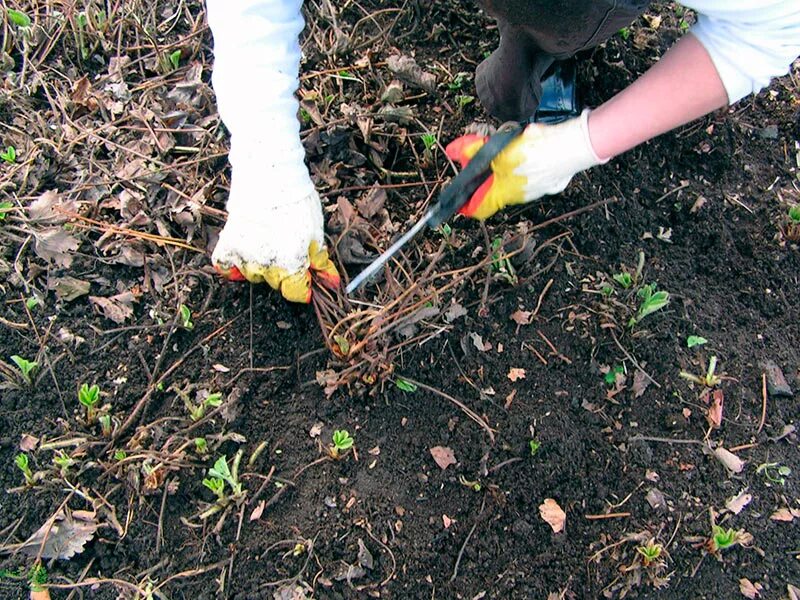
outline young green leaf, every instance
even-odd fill
[[[0,204],[0,221],[4,221],[7,215],[14,206],[12,202],[8,201],[2,201]]]
[[[410,382],[400,377],[395,380],[396,387],[405,392],[412,393],[418,390],[418,386]]]
[[[691,335],[687,337],[687,347],[690,348],[703,345],[709,342],[706,338],[699,336]]]
[[[796,225],[800,225],[800,204],[796,204],[789,208],[788,212],[788,216],[791,222]]]
[[[352,438],[347,430],[335,430],[332,436],[332,440],[334,447],[337,451],[345,451],[353,447],[354,443],[354,439]]]
[[[20,11],[8,8],[6,10],[9,21],[13,24],[19,27],[30,27],[32,23],[30,17],[26,14]]]
[[[620,272],[612,276],[615,282],[617,282],[623,289],[627,289],[631,287],[633,283],[633,280],[631,274],[627,272]]]
[[[169,54],[169,59],[170,63],[174,69],[178,69],[180,63],[181,55],[181,51],[182,50],[178,49]]]
[[[12,164],[16,162],[17,155],[16,150],[14,146],[8,146],[6,150],[0,153],[0,158],[4,161]]]
[[[23,379],[28,385],[32,385],[32,374],[38,367],[38,363],[27,360],[18,355],[12,355],[10,358],[17,366],[20,371]]]

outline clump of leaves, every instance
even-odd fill
[[[14,206],[11,201],[2,201],[0,204],[0,221],[5,220],[8,213],[12,210]]]
[[[612,276],[615,282],[617,282],[623,289],[627,289],[631,288],[634,283],[632,275],[628,271],[623,271]]]
[[[455,98],[457,109],[462,110],[475,101],[475,97],[470,95],[457,95]]]
[[[22,379],[28,386],[32,386],[33,384],[32,376],[38,367],[38,363],[34,361],[29,361],[18,355],[12,355],[10,358],[16,365],[20,373]]]
[[[424,145],[424,151],[431,152],[437,143],[437,139],[435,134],[431,133],[425,133],[421,135],[421,139]]]
[[[335,430],[332,435],[332,443],[329,447],[328,451],[331,458],[337,460],[344,456],[345,453],[352,448],[354,444],[354,440],[347,430]]]
[[[16,148],[12,145],[8,145],[6,150],[0,153],[0,159],[8,163],[13,164],[16,162],[17,157]]]
[[[87,383],[83,383],[78,391],[78,399],[80,404],[86,408],[86,423],[91,425],[95,422],[97,410],[100,399],[100,389],[98,385],[94,384],[90,387]]]
[[[541,447],[541,442],[535,439],[531,439],[530,441],[529,439],[529,445],[531,456],[535,456],[537,454]]]
[[[237,502],[243,499],[246,494],[238,477],[238,472],[242,454],[241,449],[235,455],[229,467],[226,456],[220,457],[208,471],[208,477],[202,480],[203,485],[212,491],[218,500],[200,515],[200,519],[203,520],[225,508],[233,502]],[[226,483],[231,492],[226,492]]]
[[[207,410],[211,407],[215,408],[220,406],[222,402],[222,393],[213,393],[209,394],[197,404],[193,403],[185,393],[179,391],[179,395],[183,398],[186,408],[189,413],[190,418],[193,422],[197,422],[205,416]]]
[[[636,315],[632,317],[628,324],[631,328],[648,316],[664,308],[669,302],[669,296],[668,292],[662,290],[656,291],[656,284],[645,284],[636,292],[640,302]]]
[[[491,255],[492,261],[491,268],[495,276],[506,281],[512,285],[516,285],[518,281],[516,271],[509,257],[504,255],[503,244],[502,238],[498,237],[491,242]]]
[[[127,454],[126,450],[118,449],[114,451],[113,457],[115,461],[119,462],[124,460],[127,458]]]
[[[180,304],[179,309],[179,313],[181,325],[184,329],[188,330],[192,330],[194,328],[194,324],[191,318],[191,310],[184,304]]]
[[[30,468],[28,455],[24,453],[20,453],[15,456],[14,462],[16,466],[23,474],[25,481],[28,486],[33,485],[34,481],[33,474]]]
[[[59,450],[53,458],[53,463],[59,468],[60,474],[62,478],[66,477],[70,467],[74,466],[77,462],[63,450]]]
[[[770,482],[781,486],[785,485],[786,478],[791,474],[791,468],[776,462],[771,463],[763,463],[759,465],[756,471],[757,474],[763,474],[766,479]]]
[[[201,455],[205,455],[208,454],[208,447],[207,440],[203,437],[199,437],[194,440],[196,452]]]
[[[640,555],[643,567],[649,567],[660,563],[660,559],[665,552],[663,546],[655,541],[654,537],[646,542],[646,543],[636,547],[636,551]]]
[[[604,374],[604,380],[607,385],[616,385],[618,376],[620,375],[624,375],[624,367],[621,365],[615,365],[609,369],[607,373]]]
[[[749,546],[752,541],[752,535],[742,530],[736,530],[732,528],[727,529],[717,525],[712,525],[712,533],[705,545],[706,549],[712,554],[719,557],[722,551],[738,545],[745,547]]]
[[[792,241],[800,241],[800,204],[795,204],[788,209],[788,223],[785,230],[785,234],[788,239]]]
[[[715,373],[717,365],[717,357],[711,355],[705,375],[699,376],[682,370],[679,374],[680,377],[686,380],[708,388],[712,388],[718,386],[721,382],[722,378]]]

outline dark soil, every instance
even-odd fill
[[[358,395],[341,388],[328,398],[315,377],[330,361],[312,308],[287,304],[266,288],[218,282],[205,255],[144,243],[145,267],[116,264],[100,249],[102,231],[89,230],[70,268],[49,265],[23,245],[22,222],[0,239],[4,258],[2,354],[37,358],[41,365],[34,387],[0,390],[0,487],[17,489],[24,481],[14,462],[22,436],[87,439],[66,448],[78,462],[62,481],[52,465],[53,450],[29,451],[33,469],[48,473],[35,487],[2,494],[0,528],[5,543],[24,541],[61,507],[97,510],[102,526],[84,550],[68,561],[46,562],[50,582],[68,587],[95,577],[101,582],[76,589],[90,598],[134,597],[151,585],[170,598],[238,598],[325,598],[597,598],[602,597],[737,598],[742,577],[763,586],[761,598],[785,598],[787,584],[800,584],[800,535],[793,523],[769,519],[780,508],[799,509],[797,436],[780,434],[800,416],[794,397],[762,396],[762,361],[775,361],[795,391],[800,387],[799,251],[786,234],[788,206],[798,201],[798,89],[796,75],[774,82],[770,90],[660,138],[575,179],[564,194],[496,217],[487,224],[492,239],[603,200],[611,203],[532,233],[540,254],[519,269],[516,286],[494,276],[483,311],[484,269],[446,300],[466,307],[467,314],[394,357],[394,372],[456,398],[484,417],[495,439],[439,392],[400,390],[392,377]],[[332,215],[340,194],[354,204],[371,184],[403,184],[449,177],[440,150],[426,165],[419,136],[428,128],[444,143],[484,116],[476,100],[459,109],[458,95],[474,95],[471,72],[498,37],[490,20],[466,1],[406,4],[400,12],[375,2],[347,8],[337,25],[353,35],[346,52],[327,55],[334,38],[328,13],[310,5],[303,88],[323,123],[303,126],[310,164]],[[672,4],[651,7],[663,20],[656,32],[645,19],[583,58],[581,79],[586,103],[594,106],[632,81],[678,37],[681,26]],[[373,110],[391,77],[383,63],[393,51],[413,56],[442,83],[435,95],[406,88],[406,105],[418,120],[396,125],[377,119],[374,144],[342,116],[341,103]],[[197,232],[168,217],[141,230],[212,244],[227,180],[217,138],[208,137],[197,165],[178,167],[164,180],[191,195],[208,182]],[[217,516],[200,523],[196,515],[214,498],[201,482],[215,458],[241,450],[246,504],[229,512],[217,532]],[[85,295],[71,302],[58,300],[46,282],[68,274],[90,282],[92,297],[136,290],[133,316],[121,327],[94,312]],[[119,428],[139,404],[143,409],[112,443],[81,422],[75,392],[83,382],[100,384]],[[65,155],[53,155],[32,184],[9,174],[9,196],[24,205],[46,190],[73,191]],[[642,280],[670,293],[670,305],[628,328],[639,300],[610,277],[622,270],[634,271],[644,252]],[[700,388],[678,377],[681,370],[703,375],[710,356],[718,357],[724,400],[723,425],[710,431]],[[458,217],[442,269],[472,264],[486,254],[483,234],[477,224]],[[388,189],[387,209],[398,231],[419,214],[430,191],[419,185]],[[210,35],[190,35],[203,7],[191,2],[168,39],[192,39],[205,83],[210,77]],[[223,392],[225,404],[194,428],[174,387]],[[712,521],[753,534],[752,546],[724,550],[719,560],[698,547],[710,534]],[[641,564],[635,547],[652,537],[666,549],[663,587],[655,589]],[[322,458],[335,428],[351,432],[357,450],[336,461]],[[555,534],[538,512],[545,498],[553,498],[567,514],[566,531]],[[747,465],[735,475],[707,451],[706,441],[735,451]],[[216,134],[213,104],[196,106],[195,124]],[[756,471],[765,462],[791,468],[782,486]],[[457,463],[442,471],[429,451],[439,445],[453,450]],[[3,598],[26,598],[26,586],[9,578],[1,583]],[[738,515],[726,509],[726,501],[746,489],[753,499]],[[186,330],[173,315],[180,302],[192,308],[193,329]],[[633,389],[638,366],[655,380],[639,396]],[[418,243],[420,256],[431,256],[440,240],[432,233]],[[27,569],[34,558],[15,553],[2,566]],[[616,385],[607,384],[602,371],[620,365],[626,372]],[[17,117],[28,105],[13,95],[4,109]],[[199,457],[191,440],[205,435],[212,453]],[[28,101],[57,119],[44,93]],[[529,325],[510,319],[517,310],[536,311]],[[709,344],[688,349],[688,335],[704,336]],[[362,543],[375,562],[358,569]],[[361,83],[330,76],[349,68]],[[68,62],[68,42],[49,59]],[[23,300],[38,293],[43,301],[28,311]],[[102,205],[88,214],[114,223]],[[525,369],[525,379],[509,380],[511,368]],[[125,533],[108,524],[110,506]],[[663,494],[664,505],[652,507],[653,489]],[[61,330],[86,338],[77,347]],[[148,488],[148,472],[156,466],[156,483]],[[451,84],[459,73],[469,74],[460,87]],[[129,457],[120,463],[112,455],[121,448]],[[53,598],[67,598],[69,591],[52,589]],[[264,452],[246,464],[260,443]],[[529,440],[541,443],[532,456]]]

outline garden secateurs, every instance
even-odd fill
[[[423,217],[351,281],[346,288],[346,293],[350,294],[356,290],[375,274],[400,250],[426,226],[435,229],[452,216],[467,203],[475,192],[491,175],[491,164],[497,155],[522,133],[524,126],[517,123],[510,123],[502,126],[496,133],[492,135],[463,169],[450,183],[441,194],[436,204],[429,208]]]

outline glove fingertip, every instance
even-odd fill
[[[486,138],[476,134],[468,134],[455,139],[446,146],[445,151],[446,155],[452,160],[460,163],[462,167],[466,165],[472,157],[485,142]]]
[[[467,203],[458,210],[459,213],[465,216],[482,220],[492,215],[482,215],[478,216],[478,214],[494,181],[494,175],[490,175],[478,188]]]

